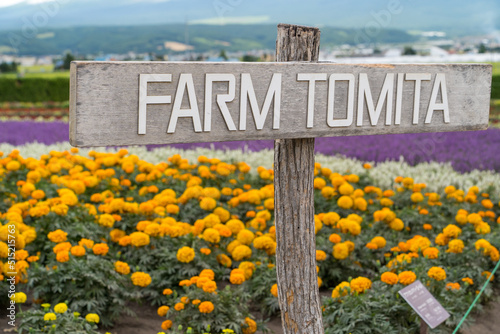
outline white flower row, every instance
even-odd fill
[[[400,161],[390,161],[379,163],[372,163],[373,168],[368,171],[375,185],[385,189],[389,189],[394,187],[393,179],[397,176],[412,177],[417,183],[427,183],[426,191],[442,191],[447,185],[453,185],[460,189],[466,190],[475,185],[485,191],[490,187],[489,191],[500,190],[500,174],[492,171],[481,171],[475,170],[468,173],[460,173],[454,170],[449,163],[440,163],[436,162],[422,163],[415,166],[410,166],[401,157]],[[143,146],[131,146],[127,148],[130,154],[135,154],[141,159],[154,164],[165,161],[174,154],[179,154],[194,164],[197,160],[198,156],[203,155],[209,158],[217,158],[223,161],[232,162],[238,162],[243,161],[249,164],[252,172],[256,172],[257,167],[262,166],[266,168],[272,168],[274,156],[272,150],[264,150],[257,152],[251,152],[244,150],[216,150],[204,148],[198,148],[190,150],[183,150],[167,147],[157,148],[149,151]],[[316,159],[321,165],[341,174],[361,174],[367,171],[363,167],[363,162],[350,158],[339,156],[329,156],[317,154]],[[15,146],[7,144],[0,144],[0,151],[6,154],[17,148],[24,158],[31,157],[37,158],[52,151],[65,151],[71,149],[70,143],[65,142],[49,145],[35,143],[27,144],[23,146]],[[87,148],[80,150],[79,154],[86,155],[92,150],[100,152],[117,152],[118,148]]]

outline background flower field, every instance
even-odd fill
[[[31,326],[64,326],[60,320],[69,312],[78,312],[81,316],[72,316],[74,326],[82,321],[111,327],[121,314],[129,312],[129,302],[139,300],[157,307],[158,317],[165,319],[158,331],[185,332],[188,327],[195,333],[232,331],[247,333],[265,329],[265,324],[249,311],[259,309],[266,316],[278,315],[274,251],[276,247],[273,215],[274,199],[272,156],[267,150],[250,153],[202,149],[175,154],[177,148],[148,148],[110,149],[108,153],[51,147],[37,144],[12,150],[3,144],[0,163],[2,179],[0,213],[3,226],[0,230],[0,256],[6,257],[9,228],[15,225],[18,290],[29,292],[34,302],[33,310],[20,315]],[[490,171],[452,174],[452,166],[437,163],[410,165],[403,162],[367,163],[340,157],[318,156],[315,172],[315,190],[318,279],[323,291],[333,291],[323,299],[326,333],[418,332],[420,320],[396,292],[417,279],[421,280],[453,316],[433,333],[451,333],[498,261],[499,219],[498,173]],[[489,285],[481,300],[485,303],[493,297],[493,285]],[[7,295],[8,267],[4,264],[3,296]],[[54,306],[63,303],[70,311],[58,313]],[[90,321],[82,319],[89,314],[96,314]]]

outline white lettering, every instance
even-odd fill
[[[421,82],[425,80],[426,81],[432,80],[431,79],[431,74],[429,73],[407,73],[405,77],[406,81],[415,81],[414,99],[413,116],[413,124],[418,124],[419,118],[420,100],[421,86]]]
[[[180,76],[172,110],[172,112],[168,128],[166,133],[174,133],[176,127],[177,121],[179,117],[191,117],[193,121],[194,129],[195,132],[201,132],[202,130],[198,106],[196,96],[192,74],[181,74]],[[186,89],[187,87],[187,95],[190,107],[191,108],[185,109],[181,109],[182,102]]]
[[[148,96],[147,93],[148,82],[172,82],[172,74],[140,74],[139,81],[139,109],[138,130],[138,134],[146,134],[146,124],[147,104],[171,104],[171,96]]]
[[[228,94],[217,95],[217,104],[222,114],[227,126],[230,131],[234,131],[237,130],[229,111],[226,103],[233,101],[235,97],[235,76],[232,74],[206,74],[205,93],[205,103],[204,126],[204,131],[207,132],[211,131],[212,98],[213,82],[228,82]]]
[[[450,123],[448,101],[445,73],[438,73],[435,79],[432,91],[429,105],[425,120],[425,124],[430,124],[432,119],[433,113],[436,110],[442,110],[444,118],[444,123]],[[437,102],[438,92],[441,91],[442,104]]]
[[[343,74],[334,74],[330,75],[329,80],[328,94],[327,115],[327,125],[330,127],[346,127],[351,125],[353,121],[354,107],[354,87],[355,79],[354,75],[349,73]],[[335,93],[335,85],[336,81],[348,81],[348,91],[347,112],[346,119],[339,119],[335,120],[333,117],[334,115]]]
[[[308,100],[307,117],[307,121],[306,128],[313,128],[314,122],[314,116],[315,94],[315,89],[316,81],[327,81],[327,73],[297,73],[297,81],[309,81],[308,90]]]
[[[252,82],[251,75],[248,73],[241,73],[241,87],[240,110],[240,119],[239,130],[246,131],[246,124],[248,101],[250,105],[257,130],[261,130],[263,127],[270,108],[271,102],[274,98],[273,125],[273,129],[279,129],[280,121],[281,88],[281,83],[282,77],[281,73],[275,73],[273,74],[261,112],[259,110],[254,88]]]
[[[384,102],[386,103],[386,125],[390,125],[392,121],[392,109],[394,86],[394,73],[387,73],[375,108],[369,84],[367,73],[359,73],[359,80],[358,103],[357,126],[363,126],[364,101],[366,100],[367,107],[371,124],[372,125],[376,125],[380,116]]]

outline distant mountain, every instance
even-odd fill
[[[353,28],[362,28],[369,32],[376,32],[378,28],[393,28],[407,30],[443,30],[453,34],[476,33],[486,33],[500,29],[500,1],[494,0],[347,0],[162,0],[44,0],[31,1],[25,0],[15,5],[7,6],[0,4],[0,30],[21,30],[30,26],[38,29],[47,27],[148,25],[157,24],[183,23],[187,20],[199,23],[261,23],[274,24],[280,22],[321,26],[331,26]]]
[[[67,51],[80,55],[104,53],[117,53],[122,54],[132,51],[138,53],[151,52],[162,54],[189,49],[198,52],[211,50],[244,51],[259,49],[274,49],[276,38],[276,25],[265,24],[255,25],[195,25],[172,24],[166,25],[103,27],[99,26],[89,27],[51,28],[39,29],[36,36],[31,38],[25,38],[19,37],[15,46],[19,55],[36,55],[61,54]],[[359,38],[362,42],[362,31],[358,29],[349,29],[326,27],[322,27],[321,46],[348,44],[355,44]],[[401,30],[389,29],[381,29],[372,40],[373,42],[388,43],[405,43],[414,41],[416,37]],[[0,52],[11,45],[11,40],[18,32],[14,30],[0,34]]]

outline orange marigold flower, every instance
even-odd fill
[[[171,328],[173,324],[171,320],[166,320],[162,323],[161,327],[163,330],[167,330]]]
[[[121,274],[126,275],[130,273],[130,268],[128,264],[124,262],[120,261],[116,261],[114,267],[115,267],[115,271]]]
[[[381,275],[381,281],[387,284],[392,285],[397,284],[399,280],[398,275],[394,273],[390,272],[386,272]]]
[[[144,287],[148,286],[151,282],[152,280],[150,275],[146,273],[142,272],[136,272],[132,274],[131,279],[134,285],[142,287]]]
[[[94,254],[96,255],[100,255],[104,256],[108,253],[109,249],[109,247],[107,244],[103,243],[98,243],[100,244],[95,244],[93,248],[92,249]]]
[[[77,246],[73,246],[70,251],[73,256],[75,256],[80,257],[85,255],[86,251],[84,247],[83,246],[75,245]]]
[[[447,283],[446,286],[446,290],[460,290],[460,284],[458,283]]]
[[[278,297],[278,289],[277,284],[273,284],[273,285],[270,290],[271,294],[275,297]]]
[[[212,302],[208,301],[205,301],[200,303],[198,308],[201,313],[205,313],[206,314],[210,313],[214,310],[214,306]]]
[[[434,279],[438,281],[442,281],[442,280],[446,279],[446,274],[445,270],[439,267],[432,267],[428,270],[427,274],[429,277]]]
[[[181,303],[176,303],[174,307],[174,308],[176,311],[180,311],[184,309],[185,307],[184,303],[180,302]]]
[[[48,233],[48,237],[50,241],[57,243],[63,242],[67,240],[67,233],[59,229],[56,229],[58,230]]]
[[[402,271],[398,276],[399,282],[404,285],[408,285],[412,283],[416,280],[416,276],[414,272],[410,271]]]
[[[350,285],[351,291],[355,291],[359,293],[362,293],[371,288],[372,283],[371,280],[365,277],[359,277],[352,280],[351,279]]]
[[[162,306],[158,308],[157,313],[160,317],[161,317],[165,316],[168,312],[170,308],[167,306]]]

